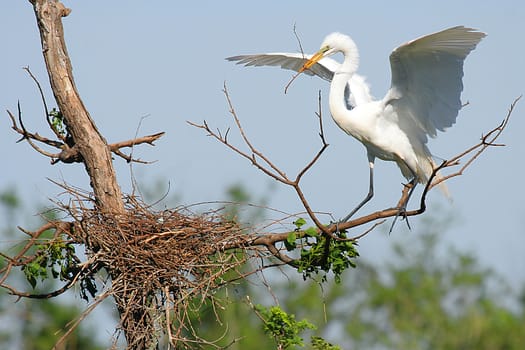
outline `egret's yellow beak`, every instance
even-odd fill
[[[299,69],[297,75],[296,73],[285,87],[285,95],[287,92],[288,88],[297,77],[303,72],[309,69],[315,64],[322,59],[329,50],[328,46],[321,48],[317,53],[316,53],[307,61],[303,64],[303,66]]]
[[[299,73],[301,73],[310,68],[320,60],[322,59],[327,50],[324,48],[315,53],[307,62],[306,61],[299,71]]]

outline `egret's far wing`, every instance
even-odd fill
[[[442,131],[454,124],[461,105],[460,95],[463,88],[463,64],[466,57],[486,35],[474,29],[457,26],[413,40],[396,48],[390,55],[390,59],[392,74],[391,89],[387,95],[388,101],[395,109],[401,127],[410,128],[409,132],[416,133],[426,143],[426,135],[436,137],[436,130]]]

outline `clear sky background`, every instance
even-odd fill
[[[359,72],[367,77],[375,96],[381,98],[390,85],[389,54],[394,47],[416,37],[456,25],[478,28],[488,35],[466,61],[462,100],[471,104],[461,111],[455,126],[429,143],[434,155],[447,158],[478,142],[480,135],[494,127],[503,119],[511,102],[525,91],[524,59],[525,3],[521,1],[441,1],[437,2],[309,1],[220,2],[216,1],[92,1],[65,1],[73,11],[64,21],[67,45],[73,64],[76,83],[84,102],[101,131],[110,143],[133,138],[142,119],[139,135],[165,130],[166,134],[153,149],[143,145],[135,151],[142,159],[158,161],[150,166],[135,165],[134,172],[141,182],[161,181],[171,193],[180,195],[184,204],[225,199],[225,187],[240,182],[255,196],[272,196],[271,206],[289,212],[301,211],[302,207],[291,189],[276,185],[247,162],[187,123],[207,121],[211,126],[224,129],[233,125],[222,90],[225,81],[236,109],[251,141],[291,176],[300,170],[320,148],[316,116],[318,90],[322,91],[326,138],[330,145],[324,156],[304,180],[304,190],[314,210],[333,213],[336,218],[344,216],[367,193],[368,169],[363,146],[339,130],[331,120],[328,109],[328,83],[317,78],[303,76],[296,80],[286,96],[283,89],[293,74],[276,68],[244,68],[223,60],[231,55],[266,52],[299,52],[299,47],[293,33],[294,23],[306,52],[316,52],[326,34],[337,30],[351,35],[360,49],[361,62]],[[427,214],[411,219],[412,232],[399,223],[390,237],[383,228],[360,241],[360,254],[371,260],[382,260],[392,240],[413,236],[425,228],[430,217],[448,222],[444,242],[475,253],[486,266],[493,266],[515,285],[525,282],[525,232],[523,175],[525,104],[524,100],[518,105],[508,128],[500,140],[508,147],[489,150],[464,175],[448,182],[454,203],[448,203],[437,190],[431,193]],[[15,112],[17,100],[21,102],[26,128],[46,134],[42,108],[36,87],[21,67],[29,66],[45,87],[50,107],[54,107],[41,52],[39,35],[31,5],[27,1],[7,0],[0,3],[0,107]],[[7,114],[0,121],[0,150],[2,157],[0,189],[16,186],[26,201],[38,206],[61,192],[45,178],[63,180],[87,190],[88,184],[82,165],[49,165],[49,160],[36,153],[26,143],[14,144],[19,136],[11,131]],[[395,164],[378,161],[376,167],[376,196],[362,213],[390,206],[397,200],[403,179]],[[123,160],[116,159],[115,163],[124,192],[130,192],[130,168]]]

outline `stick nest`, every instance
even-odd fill
[[[227,220],[217,212],[194,214],[185,209],[177,209],[154,212],[132,197],[127,203],[127,215],[118,217],[102,214],[96,210],[83,208],[80,212],[72,213],[77,219],[74,230],[69,234],[76,242],[85,244],[88,258],[89,271],[97,272],[104,267],[111,278],[110,294],[115,297],[121,316],[121,330],[125,330],[127,337],[131,334],[136,334],[135,339],[127,339],[129,348],[130,340],[138,344],[147,345],[159,330],[169,336],[169,342],[173,344],[179,340],[195,334],[191,325],[188,307],[195,307],[196,300],[200,303],[214,302],[214,292],[226,282],[226,273],[231,279],[238,275],[237,268],[244,264],[248,258],[246,253],[239,250],[225,250],[230,246],[242,247],[246,236],[241,226],[231,220]]]

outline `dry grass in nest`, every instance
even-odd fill
[[[171,343],[176,344],[178,340],[196,336],[190,321],[191,308],[199,304],[211,302],[215,304],[214,291],[225,283],[224,274],[234,271],[233,276],[237,276],[237,268],[244,264],[248,257],[245,251],[224,251],[233,242],[242,242],[244,234],[242,228],[236,223],[226,219],[217,212],[202,214],[194,214],[185,209],[154,212],[135,199],[131,198],[127,203],[127,216],[116,218],[101,214],[95,210],[83,208],[80,213],[71,213],[73,217],[79,218],[72,234],[74,241],[85,243],[88,259],[95,267],[89,269],[95,272],[103,268],[108,271],[111,281],[110,294],[115,297],[121,316],[121,329],[126,331],[127,339],[131,331],[137,335],[135,341],[149,339],[160,331],[168,336]]]

